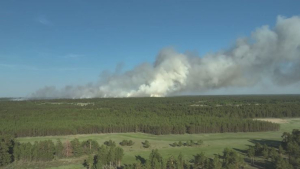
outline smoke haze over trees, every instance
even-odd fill
[[[268,81],[275,86],[285,86],[298,84],[300,79],[300,17],[296,16],[289,18],[278,16],[276,25],[273,29],[265,25],[255,30],[252,34],[250,38],[242,38],[238,39],[233,47],[227,50],[204,55],[203,57],[195,56],[188,53],[178,53],[174,49],[168,48],[161,50],[158,55],[154,64],[144,63],[136,67],[132,70],[120,73],[107,74],[103,73],[99,81],[82,86],[67,86],[61,89],[57,89],[52,86],[45,87],[34,92],[31,97],[71,98],[115,97],[167,96],[188,93],[198,93],[230,87],[252,87],[264,81]]]

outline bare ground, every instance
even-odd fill
[[[270,122],[282,124],[283,123],[288,123],[288,120],[279,118],[258,118],[254,120],[268,121]]]

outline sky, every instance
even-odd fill
[[[97,82],[104,72],[126,72],[143,63],[154,63],[160,51],[165,48],[171,47],[182,53],[189,51],[200,58],[208,53],[212,53],[231,48],[235,43],[237,38],[247,37],[258,28],[264,25],[275,26],[277,16],[291,17],[300,15],[299,7],[300,1],[284,0],[254,0],[250,1],[240,0],[217,1],[191,0],[180,1],[176,0],[153,0],[149,1],[141,0],[109,0],[105,1],[91,0],[1,0],[0,5],[0,97],[25,97],[45,86],[55,86],[60,89],[67,85],[84,85]],[[224,89],[220,88],[211,93],[220,95]],[[281,87],[275,87],[270,92],[281,91]],[[283,87],[289,93],[294,93],[287,87]],[[253,93],[258,94],[253,87]]]

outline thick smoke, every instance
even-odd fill
[[[263,26],[252,33],[251,38],[238,39],[234,47],[228,50],[206,55],[202,57],[192,56],[188,54],[181,54],[172,49],[163,49],[158,55],[154,64],[145,63],[138,66],[132,70],[121,74],[103,74],[99,82],[82,86],[66,86],[65,88],[58,90],[54,87],[46,87],[33,93],[32,97],[78,98],[107,97],[128,97],[151,96],[167,96],[181,93],[194,92],[200,93],[209,90],[227,87],[246,87],[255,85],[267,78],[271,80],[273,84],[278,86],[289,85],[296,83],[300,81],[300,17],[297,16],[289,18],[278,16],[275,28],[271,29],[267,26]]]

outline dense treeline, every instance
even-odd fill
[[[4,166],[9,164],[13,162],[42,162],[51,161],[57,159],[72,157],[79,157],[83,155],[96,156],[92,160],[97,162],[99,166],[110,166],[121,167],[121,161],[124,155],[124,152],[122,148],[118,147],[115,143],[110,140],[109,142],[113,144],[99,146],[98,142],[90,139],[85,141],[80,142],[77,138],[70,141],[67,141],[63,143],[58,139],[55,144],[52,140],[48,140],[31,143],[30,142],[24,143],[15,142],[14,138],[9,136],[1,136],[0,141],[0,166]],[[88,167],[90,158],[85,163]]]
[[[118,98],[96,99],[82,99],[76,100],[69,99],[47,100],[7,101],[0,101],[0,134],[13,134],[18,137],[29,136],[64,135],[71,134],[104,133],[141,132],[155,134],[164,134],[205,133],[228,132],[248,132],[278,130],[280,125],[272,123],[252,120],[252,118],[265,117],[300,117],[300,95],[285,95],[277,96],[273,96],[211,96],[179,97],[157,98]]]
[[[148,159],[139,160],[138,159],[136,163],[122,166],[118,168],[125,169],[239,169],[243,168],[246,164],[243,159],[241,155],[240,155],[235,151],[227,148],[223,150],[223,155],[217,155],[213,158],[209,158],[203,153],[196,154],[193,159],[189,160],[183,159],[183,155],[181,153],[176,157],[172,156],[167,159],[163,159],[158,150],[156,149],[151,152]],[[99,166],[96,160],[88,166],[87,165],[87,169],[102,169],[104,166]],[[97,156],[94,157],[97,158]]]

